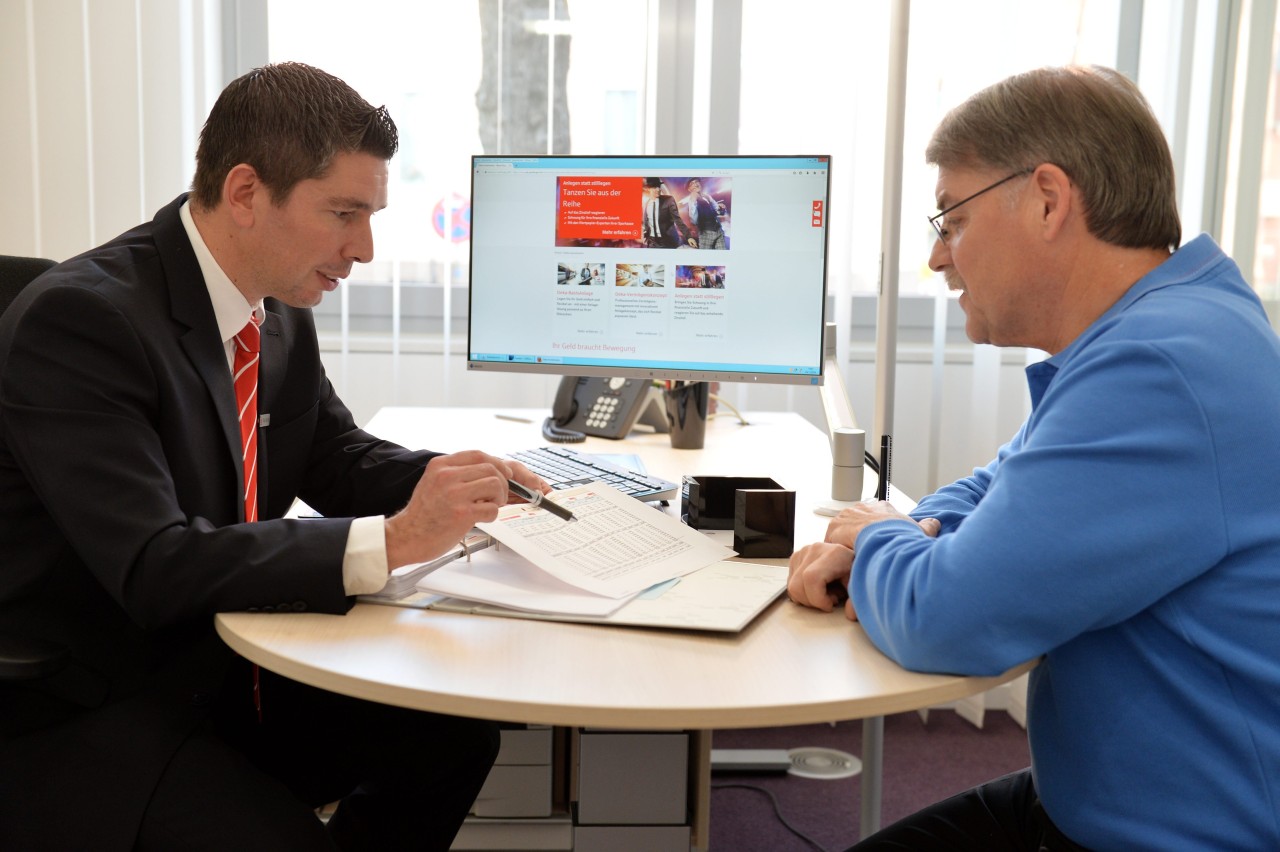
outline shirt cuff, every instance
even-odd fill
[[[358,517],[351,523],[342,565],[344,589],[348,596],[378,593],[388,582],[388,570],[384,524],[385,516]]]

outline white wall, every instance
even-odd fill
[[[220,1],[209,0],[0,0],[0,115],[0,185],[6,188],[6,203],[0,206],[0,253],[40,256],[63,260],[104,241],[142,221],[190,185],[198,129],[212,102],[207,93],[220,91]]]

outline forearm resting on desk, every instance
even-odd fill
[[[927,536],[936,537],[941,526],[936,519],[928,518],[918,522],[898,510],[887,501],[868,501],[853,504],[841,510],[837,516],[829,523],[824,541],[839,544],[854,550],[858,535],[863,529],[872,524],[890,520],[901,520],[917,525]]]
[[[848,589],[858,534],[870,524],[893,520],[910,522],[930,537],[937,536],[939,525],[933,518],[917,522],[900,512],[885,500],[855,504],[843,510],[828,525],[825,541],[800,548],[792,555],[789,565],[788,593],[792,601],[828,612],[843,603],[846,616],[855,621],[857,617]]]

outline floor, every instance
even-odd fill
[[[942,798],[1030,764],[1025,731],[1001,711],[986,713],[981,730],[948,710],[933,710],[924,722],[917,713],[899,714],[885,718],[882,825],[886,825]],[[788,852],[793,849],[832,852],[850,847],[859,838],[860,780],[856,777],[834,780],[817,780],[786,774],[714,774],[712,780],[710,852]],[[767,729],[715,731],[712,748],[794,749],[804,747],[824,747],[858,756],[861,749],[861,721]]]

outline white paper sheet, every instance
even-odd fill
[[[419,580],[417,588],[426,592],[496,605],[527,612],[565,614],[581,616],[607,616],[627,602],[629,598],[616,598],[597,595],[568,584],[539,569],[522,556],[504,547],[490,547],[474,554],[470,563],[464,559],[456,560]]]
[[[626,598],[661,582],[681,576],[735,555],[733,551],[714,542],[665,513],[599,482],[553,493],[549,498],[572,511],[576,519],[569,523],[545,511],[522,504],[506,505],[495,522],[476,525],[482,530],[566,584],[609,598]]]

